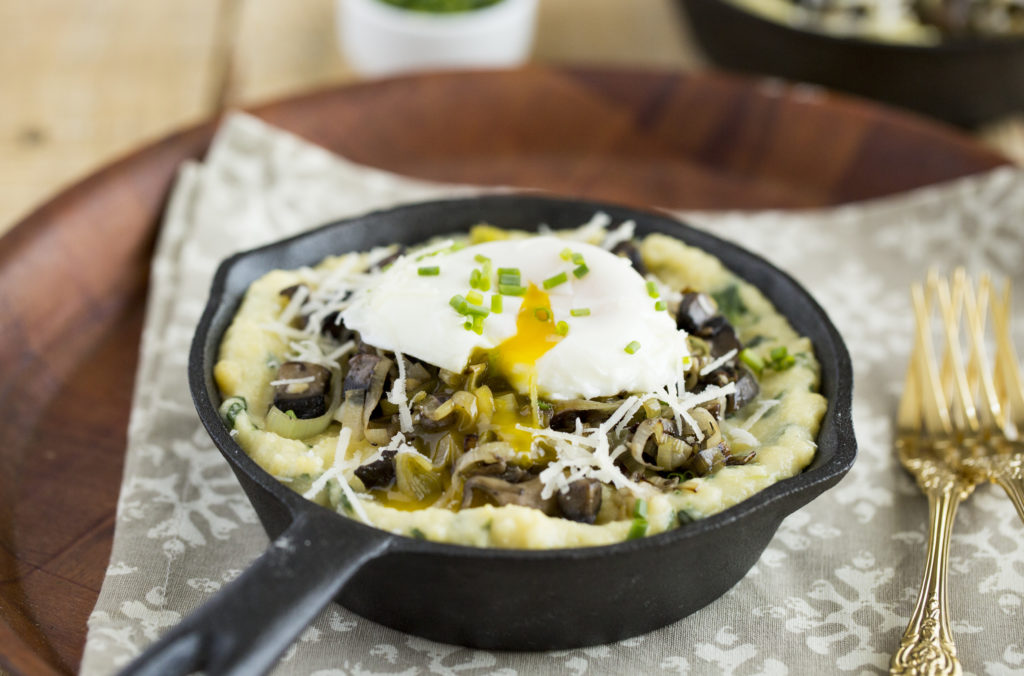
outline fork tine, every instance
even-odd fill
[[[918,388],[925,427],[930,434],[938,436],[942,435],[947,436],[951,433],[951,426],[932,345],[930,316],[924,292],[920,284],[913,284],[912,294],[917,330],[914,354],[916,358],[916,383]]]
[[[977,294],[968,286],[964,297],[965,312],[967,319],[967,329],[970,345],[970,360],[968,366],[968,381],[972,392],[978,392],[980,399],[978,410],[979,424],[990,433],[995,429],[1002,430],[1005,426],[1003,410],[996,392],[993,376],[993,370],[985,342],[985,322],[991,285],[990,277],[986,273],[979,279]]]
[[[994,300],[992,304],[992,316],[996,340],[995,377],[996,388],[1005,413],[1006,433],[1012,439],[1016,439],[1024,426],[1024,384],[1022,384],[1019,361],[1011,339],[1011,286],[1007,279],[1001,297]]]
[[[963,268],[958,268],[954,274],[954,283],[952,293],[946,280],[935,281],[935,287],[946,345],[941,380],[948,404],[955,415],[950,416],[951,422],[958,431],[971,433],[978,431],[978,421],[972,394],[967,378],[960,338],[960,316],[966,276]]]
[[[916,320],[913,342],[908,360],[904,383],[897,414],[897,423],[899,431],[907,433],[916,433],[922,429],[923,413],[921,397],[920,377],[918,373],[919,353],[923,348],[921,338],[922,332]]]

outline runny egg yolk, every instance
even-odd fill
[[[565,337],[558,333],[548,294],[531,283],[528,288],[517,316],[516,333],[498,345],[494,351],[494,362],[500,371],[514,388],[521,393],[529,392],[532,400],[536,398],[536,362]]]

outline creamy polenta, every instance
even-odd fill
[[[811,462],[826,401],[818,392],[819,370],[810,342],[799,335],[757,289],[737,278],[711,255],[659,233],[634,241],[630,223],[611,232],[590,226],[560,234],[560,262],[533,280],[527,264],[512,268],[501,261],[502,248],[474,248],[487,243],[524,240],[528,235],[479,225],[463,236],[409,251],[380,250],[329,257],[315,267],[270,272],[252,284],[222,341],[214,375],[225,401],[220,410],[238,444],[266,471],[302,495],[380,528],[407,536],[467,545],[533,549],[598,545],[666,531],[728,508],[777,481],[798,474]],[[431,284],[440,284],[461,259],[473,268],[455,282],[466,285],[430,317],[452,333],[451,345],[439,345],[437,362],[447,359],[459,340],[473,348],[461,372],[431,362],[406,346],[373,344],[369,336],[391,336],[366,318],[379,310],[395,325],[405,317],[389,308],[383,284],[407,284],[394,301],[429,304]],[[573,348],[557,359],[553,346],[570,347],[569,337],[583,339],[606,310],[607,297],[581,300],[608,264],[615,274],[626,274],[594,249],[602,244],[631,262],[642,304],[665,331],[621,329],[617,316],[594,335],[614,341],[605,358]],[[585,397],[602,378],[638,384]],[[679,373],[664,384],[643,379],[663,364]],[[405,342],[426,331],[422,321],[404,326]],[[632,363],[644,364],[643,373],[630,373]],[[665,358],[654,352],[664,342]]]

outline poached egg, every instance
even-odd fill
[[[677,383],[689,354],[684,331],[678,329],[655,285],[642,277],[625,258],[589,244],[543,235],[423,253],[413,252],[398,259],[388,270],[373,276],[355,294],[341,317],[348,328],[359,331],[366,344],[399,353],[459,373],[483,350],[518,392],[528,395],[533,387],[537,394],[551,400],[611,396],[626,392],[650,392]]]

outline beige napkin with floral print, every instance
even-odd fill
[[[725,596],[692,616],[663,629],[611,645],[545,653],[495,653],[430,642],[371,623],[332,603],[284,654],[275,674],[418,674],[696,674],[765,675],[884,672],[911,611],[924,565],[927,507],[916,487],[893,459],[892,422],[911,339],[907,286],[933,264],[947,269],[957,264],[1010,276],[1024,289],[1024,173],[1010,168],[875,202],[814,211],[681,214],[685,219],[764,255],[811,289],[845,337],[856,369],[855,422],[860,448],[858,463],[841,484],[787,519],[755,567]],[[227,117],[205,161],[184,165],[173,191],[156,252],[110,566],[89,625],[82,674],[111,674],[248,566],[269,543],[238,484],[202,428],[192,406],[185,379],[188,347],[218,262],[230,254],[339,218],[401,203],[472,193],[472,188],[430,184],[354,164],[246,115]],[[1024,527],[1001,491],[983,486],[961,509],[951,547],[950,601],[956,639],[966,673],[1005,676],[1024,673]]]

